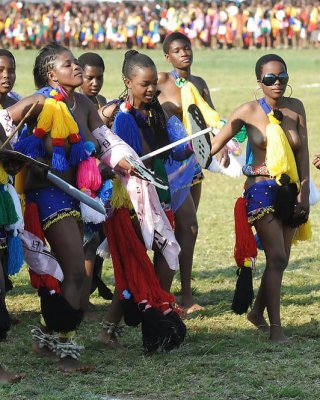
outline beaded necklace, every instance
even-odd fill
[[[180,77],[179,77],[178,73],[174,70],[173,70],[170,72],[175,79],[175,85],[179,88],[181,89],[188,81],[187,79]]]

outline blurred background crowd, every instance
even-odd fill
[[[78,47],[84,49],[153,48],[161,47],[161,43],[168,32],[177,31],[184,32],[190,39],[195,48],[221,49],[242,48],[246,49],[257,48],[299,48],[318,47],[320,43],[320,1],[300,0],[285,0],[280,2],[269,0],[221,1],[117,1],[56,1],[42,0],[9,1],[3,0],[0,6],[0,44],[2,48],[21,49],[30,49],[39,48],[49,42],[54,41],[73,48]]]

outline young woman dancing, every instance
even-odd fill
[[[245,123],[251,152],[243,171],[247,178],[245,185],[244,197],[248,220],[255,228],[262,243],[266,258],[266,266],[253,308],[248,315],[248,320],[261,330],[270,332],[270,339],[274,342],[283,342],[287,340],[282,327],[280,313],[280,295],[283,273],[288,264],[291,246],[293,239],[307,239],[310,233],[308,221],[309,207],[309,162],[306,117],[303,103],[298,99],[285,96],[289,79],[286,63],[276,54],[266,54],[257,61],[255,69],[257,81],[263,97],[244,104],[236,109],[219,135],[214,138],[212,150],[213,155],[236,134]],[[263,317],[265,309],[267,309],[270,326]]]
[[[87,140],[94,142],[99,152],[101,160],[125,175],[133,169],[124,158],[124,154],[132,154],[129,147],[104,126],[93,103],[83,95],[74,91],[83,83],[82,70],[73,54],[67,48],[53,43],[41,49],[35,61],[34,70],[34,79],[39,92],[21,100],[7,109],[5,132],[9,133],[10,124],[19,122],[30,108],[36,103],[27,121],[29,130],[18,140],[15,149],[36,159],[40,159],[52,167],[56,174],[72,185],[76,184],[77,166],[88,157],[83,143]],[[82,291],[85,280],[85,259],[83,249],[82,227],[78,201],[49,182],[45,177],[44,170],[31,164],[25,179],[26,209],[26,229],[32,231],[42,240],[46,239],[63,272],[64,278],[61,283],[48,274],[36,274],[30,270],[32,284],[37,288],[41,301],[41,329],[32,330],[35,338],[33,350],[43,355],[55,355],[59,357],[60,369],[67,372],[79,370],[86,371],[92,368],[79,362],[80,347],[74,341],[76,330],[82,319]]]
[[[174,271],[178,264],[178,257],[179,247],[174,237],[170,235],[169,240],[163,241],[157,228],[146,237],[139,213],[134,213],[130,221],[130,214],[131,204],[125,199],[116,202],[111,200],[115,210],[112,217],[107,223],[107,236],[114,265],[117,290],[107,317],[107,324],[100,334],[100,339],[107,344],[117,344],[116,331],[112,328],[117,326],[123,314],[119,304],[122,299],[125,320],[128,321],[128,311],[126,307],[126,294],[123,289],[129,289],[139,309],[137,321],[142,320],[142,331],[144,347],[146,352],[151,352],[160,348],[167,350],[180,345],[184,338],[186,328],[173,308],[174,297],[169,293]],[[126,52],[122,70],[122,74],[126,89],[119,99],[110,102],[107,106],[100,109],[100,114],[104,122],[109,126],[141,156],[162,147],[168,143],[168,138],[165,116],[156,96],[157,86],[157,71],[154,63],[149,57],[134,50]],[[155,200],[162,205],[163,209],[157,210],[159,225],[169,226],[167,216],[172,220],[172,213],[170,209],[170,192],[160,189]],[[164,163],[167,153],[149,160],[146,165],[166,180]],[[145,248],[154,250],[154,268],[148,257]],[[122,235],[113,229],[122,222],[123,227],[127,226]],[[120,189],[115,181],[114,195],[118,200]],[[156,318],[160,319],[159,325],[147,319],[152,314]],[[131,249],[133,252],[130,263],[124,255]],[[172,257],[167,254],[168,247],[172,247]],[[127,247],[127,251],[122,254],[118,253]],[[127,273],[131,268],[131,278]],[[152,325],[156,330],[151,329],[147,332]],[[165,324],[169,328],[162,329]],[[122,282],[125,276],[126,283]]]
[[[191,104],[198,99],[213,115],[218,117],[217,121],[213,119],[209,121],[211,126],[215,127],[215,123],[220,121],[217,111],[215,112],[208,87],[204,79],[191,73],[191,68],[193,60],[193,53],[191,43],[188,37],[179,32],[173,32],[166,37],[163,44],[163,50],[167,61],[172,65],[173,69],[171,72],[159,72],[158,90],[160,91],[159,100],[169,119],[173,114],[182,121],[189,135],[190,133],[190,124],[188,120],[187,111],[183,109],[183,102],[191,99]],[[198,163],[195,168],[192,186],[188,195],[185,200],[175,213],[176,229],[176,237],[181,247],[181,251],[179,259],[181,282],[181,305],[187,314],[205,309],[200,305],[195,303],[192,292],[191,281],[194,250],[198,233],[197,210],[200,202],[202,183],[204,176],[201,168]],[[224,166],[228,166],[229,161],[228,152],[224,148],[219,155],[218,159]],[[192,94],[196,93],[197,96],[181,94],[188,87],[192,88]]]

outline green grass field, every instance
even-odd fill
[[[199,213],[199,234],[194,260],[193,283],[195,297],[199,303],[206,306],[206,311],[186,319],[188,334],[181,348],[170,353],[146,357],[142,355],[140,329],[127,328],[122,341],[128,350],[121,352],[106,349],[95,339],[100,328],[98,322],[84,322],[79,331],[79,340],[86,348],[82,356],[83,361],[96,364],[96,371],[87,375],[62,375],[54,361],[37,358],[31,351],[30,327],[39,321],[39,303],[36,293],[28,283],[26,267],[14,278],[15,288],[8,296],[8,308],[22,321],[12,328],[8,341],[1,344],[0,361],[11,370],[27,372],[28,376],[22,383],[0,387],[0,399],[11,400],[122,400],[126,399],[243,400],[282,400],[293,399],[318,400],[320,396],[320,330],[319,219],[320,215],[319,204],[312,208],[313,240],[293,247],[291,261],[284,275],[282,295],[282,316],[287,335],[292,337],[288,345],[276,345],[269,343],[265,334],[259,333],[249,324],[244,316],[236,316],[229,310],[236,279],[233,255],[234,234],[233,227],[233,204],[242,191],[243,178],[236,180],[224,176],[207,173]],[[259,51],[197,51],[194,55],[193,73],[206,78],[214,103],[222,115],[227,117],[236,106],[252,99],[255,87],[254,64],[263,53]],[[310,155],[320,152],[319,129],[320,52],[315,50],[294,51],[285,50],[279,53],[287,62],[293,94],[304,102],[307,114],[309,133]],[[115,98],[122,90],[121,71],[123,51],[103,51],[106,66],[104,93],[108,99]],[[33,89],[32,68],[35,52],[20,51],[15,53],[17,61],[17,81],[15,89],[23,95],[31,94]],[[159,50],[148,53],[155,61],[159,71],[170,69]],[[264,254],[260,251],[253,286],[258,287],[264,264]],[[101,298],[93,297],[98,310],[97,314],[102,319],[108,306]],[[109,286],[113,285],[111,263],[106,263],[103,275]],[[320,173],[311,165],[311,175],[320,188]],[[179,278],[177,274],[172,288],[179,299]]]

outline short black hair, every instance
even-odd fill
[[[163,50],[165,54],[168,54],[171,43],[176,40],[182,40],[186,42],[191,46],[191,42],[189,38],[184,34],[180,32],[173,32],[169,34],[168,34],[165,39],[163,43]]]
[[[5,49],[0,49],[0,57],[6,57],[10,58],[13,62],[14,64],[14,68],[16,68],[16,66],[15,59],[13,55],[9,50]]]
[[[261,57],[260,57],[256,63],[255,70],[256,77],[258,81],[261,80],[262,70],[263,66],[268,63],[274,61],[276,61],[282,63],[285,68],[286,73],[287,71],[287,67],[285,61],[279,56],[275,54],[267,54]]]
[[[83,54],[78,58],[79,65],[84,69],[86,66],[90,66],[102,68],[103,72],[105,71],[105,65],[103,60],[101,56],[100,57],[97,53],[91,52],[87,52]]]

